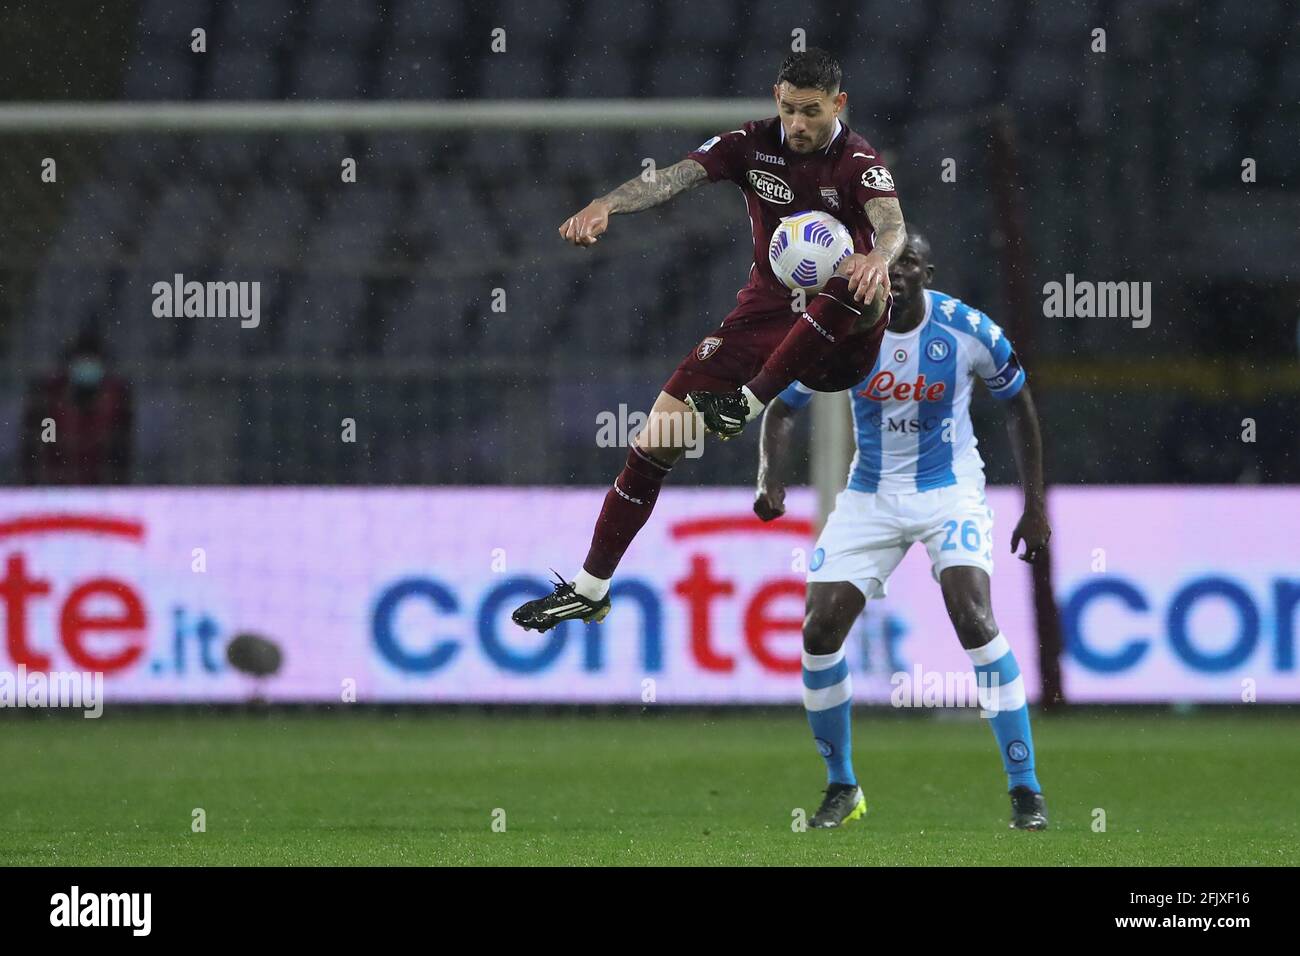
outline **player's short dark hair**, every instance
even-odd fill
[[[802,52],[791,53],[782,63],[777,74],[776,83],[788,82],[793,88],[814,88],[833,94],[838,92],[842,78],[842,72],[839,64],[827,51],[814,47]]]

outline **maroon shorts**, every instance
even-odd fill
[[[720,326],[701,341],[681,362],[661,390],[684,402],[689,391],[724,392],[736,390],[756,376],[768,358],[784,339],[799,314],[784,306],[778,311],[759,311],[742,304],[725,318]],[[816,391],[835,392],[853,387],[867,377],[875,362],[892,307],[891,300],[883,317],[870,329],[847,337],[827,364],[800,377],[803,384]]]

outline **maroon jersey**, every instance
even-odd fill
[[[26,481],[31,484],[90,485],[127,482],[128,478],[132,427],[132,400],[128,383],[110,374],[85,399],[79,398],[66,373],[58,373],[37,384],[29,397],[26,414],[24,461]],[[54,419],[55,442],[40,441],[44,418]]]
[[[745,311],[760,311],[770,305],[772,309],[789,311],[791,291],[776,278],[769,265],[768,249],[779,219],[808,211],[825,211],[843,222],[852,235],[855,253],[866,253],[874,249],[874,231],[863,205],[874,197],[896,197],[893,179],[874,147],[837,119],[835,132],[828,146],[805,155],[788,149],[779,117],[745,123],[743,128],[713,137],[686,156],[705,168],[710,182],[727,179],[739,185],[747,203],[754,245],[753,262],[747,286],[736,297]]]

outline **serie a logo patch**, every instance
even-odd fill
[[[704,339],[697,348],[697,357],[701,360],[707,359],[719,349],[722,343],[722,338],[712,336]]]

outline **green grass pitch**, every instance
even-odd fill
[[[801,711],[563,716],[466,712],[197,714],[109,711],[101,719],[6,714],[0,722],[0,864],[9,865],[530,865],[781,864],[946,865],[1296,865],[1299,861],[1300,714],[1142,711],[1036,717],[1033,730],[1053,828],[1040,834],[1008,831],[1005,781],[989,727],[972,714],[909,716],[863,711],[855,717],[855,763],[870,806],[865,820],[838,831],[793,832],[794,809],[815,810],[825,775]],[[207,832],[191,832],[195,808],[204,810]],[[1106,832],[1093,830],[1094,810],[1105,811]]]

